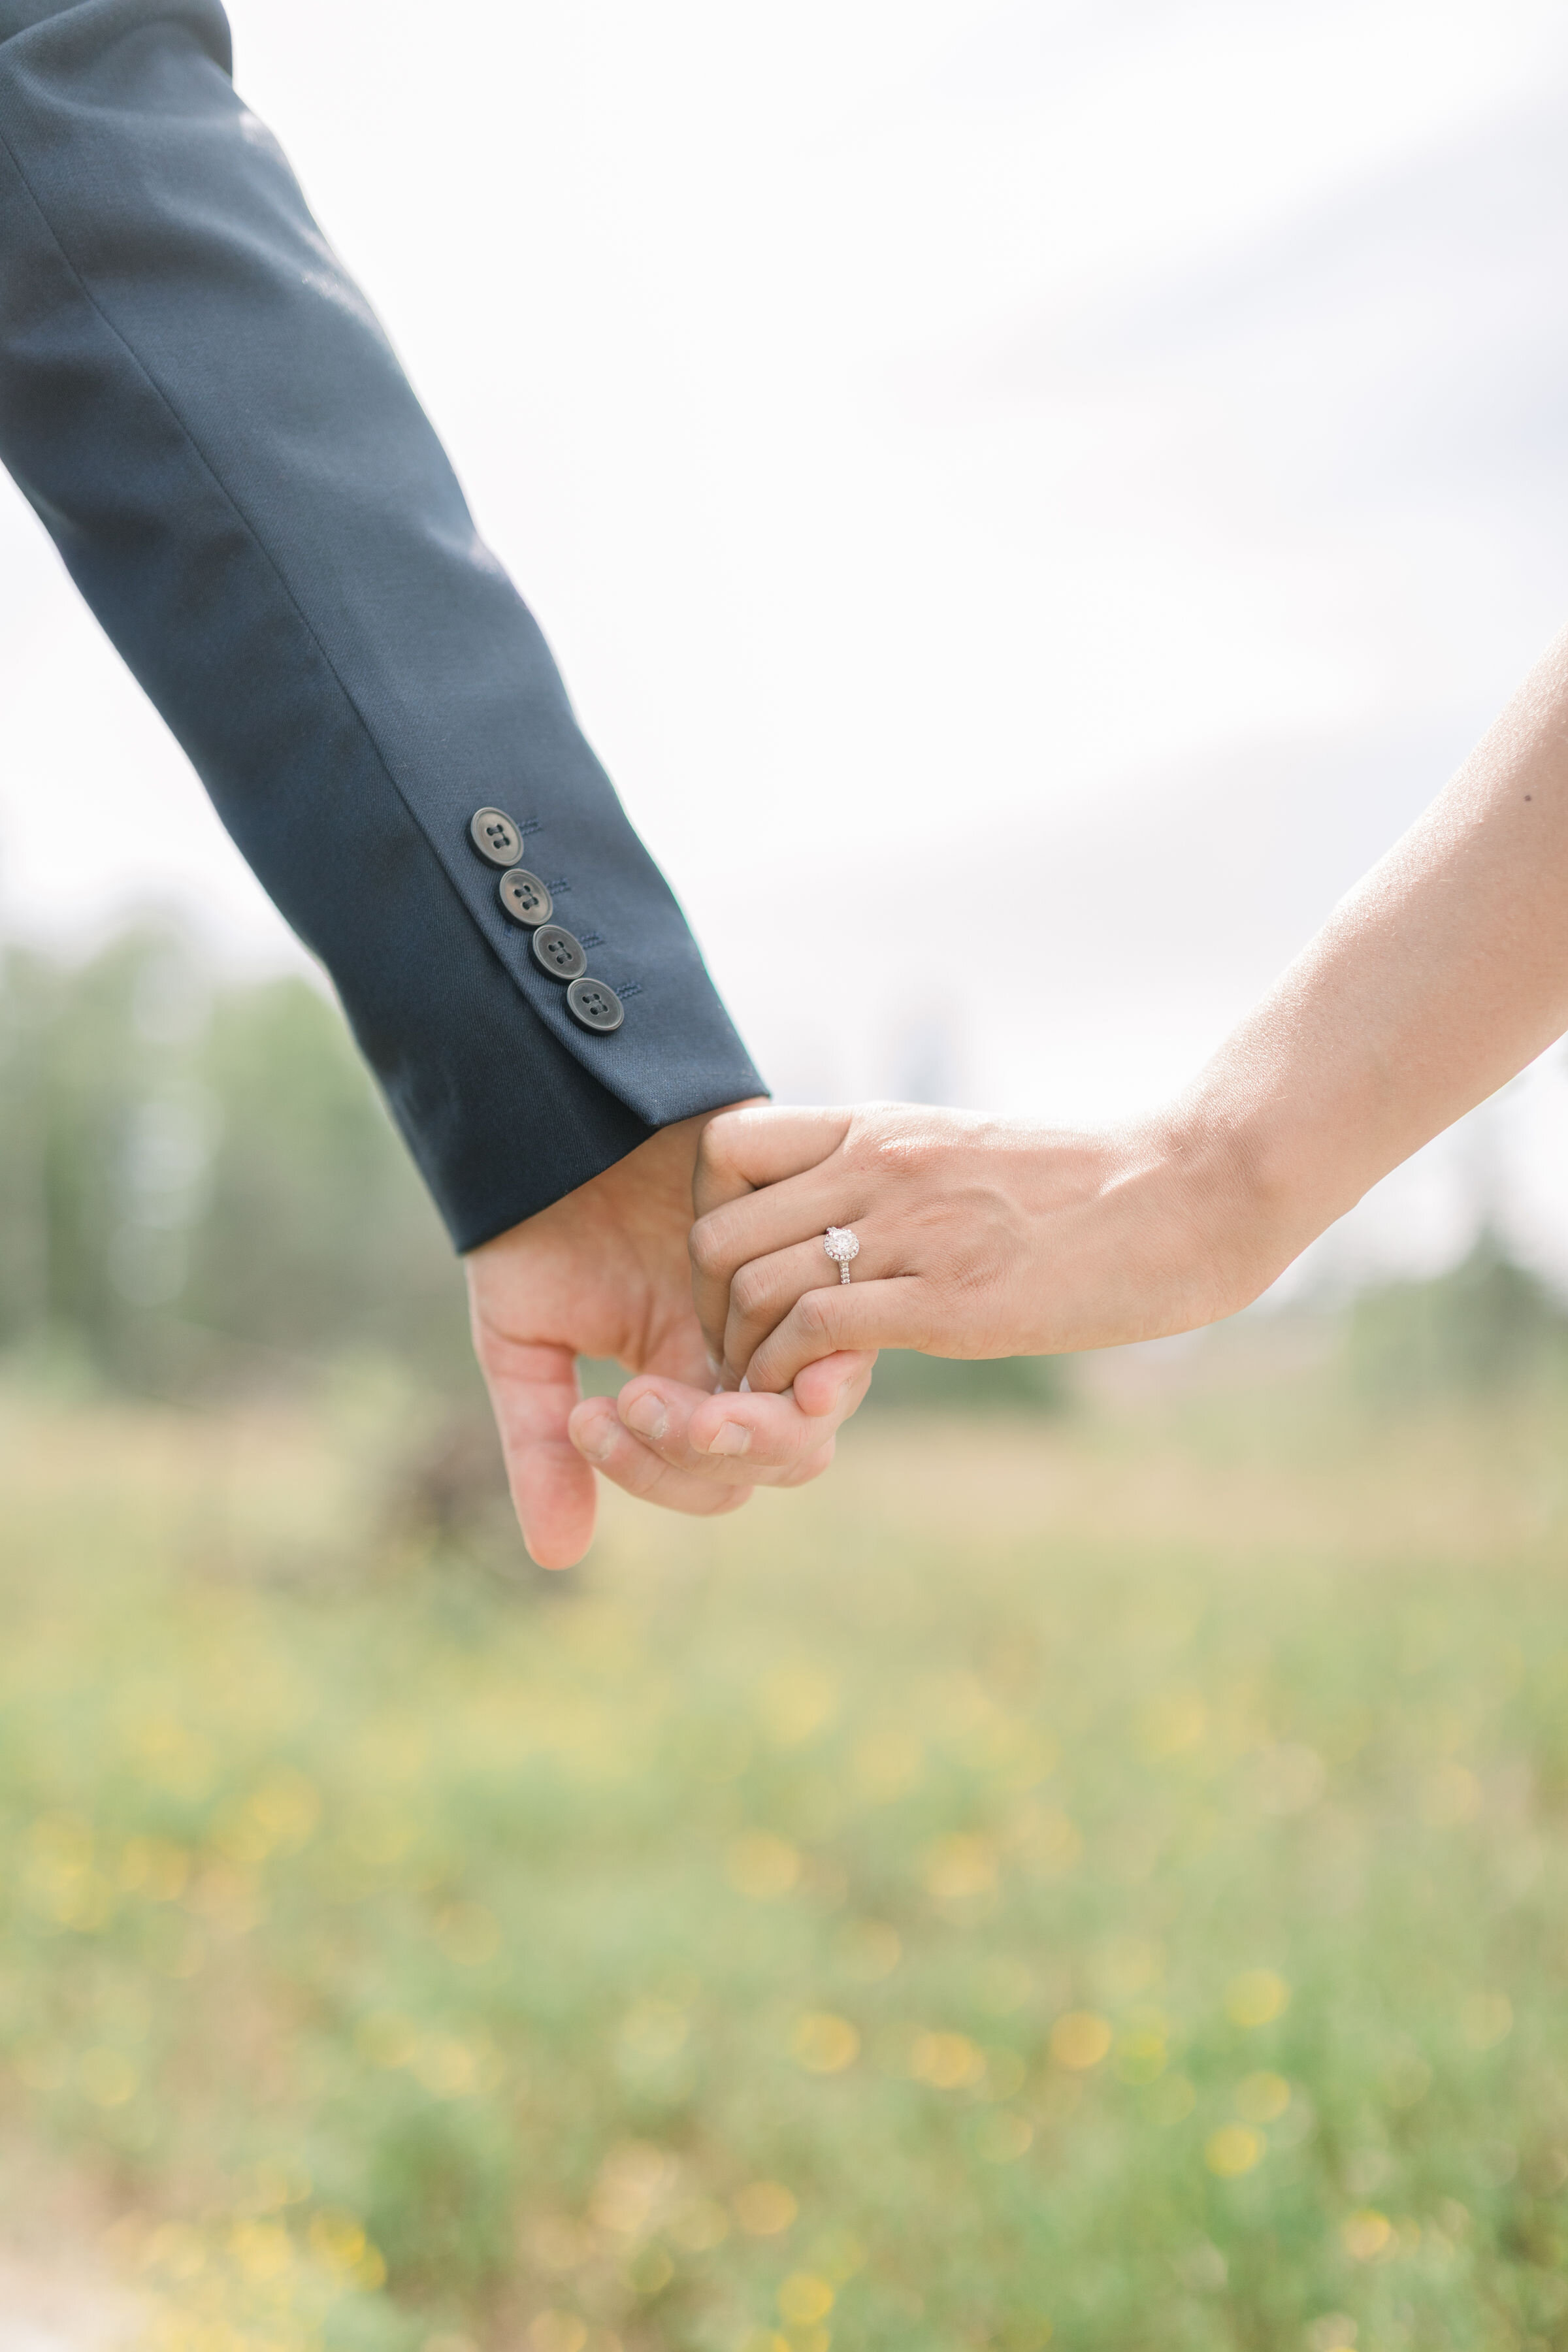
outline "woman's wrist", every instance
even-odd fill
[[[1175,1303],[1184,1328],[1238,1312],[1265,1291],[1321,1228],[1313,1225],[1303,1191],[1300,1156],[1290,1153],[1269,1107],[1237,1100],[1206,1088],[1177,1102],[1153,1122],[1152,1137],[1175,1260],[1186,1269],[1187,1294]]]

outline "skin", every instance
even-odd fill
[[[835,1352],[894,1345],[957,1358],[1086,1349],[1193,1328],[1240,1309],[1388,1171],[1516,1074],[1568,1028],[1568,638],[1548,654],[1456,779],[1357,888],[1179,1100],[1146,1120],[1090,1135],[917,1106],[807,1111],[745,1106],[710,1123],[699,1153],[691,1250],[700,1323],[728,1382],[777,1396]],[[843,1287],[821,1249],[827,1224],[853,1225],[862,1246]],[[731,1458],[744,1460],[744,1399],[720,1400],[738,1415]]]
[[[816,1363],[791,1398],[763,1394],[735,1402],[748,1441],[744,1462],[717,1438],[731,1401],[719,1398],[692,1303],[688,1244],[701,1117],[667,1128],[597,1178],[466,1257],[473,1341],[497,1417],[514,1504],[531,1556],[543,1568],[566,1568],[582,1558],[593,1538],[598,1472],[633,1495],[674,1509],[704,1516],[738,1507],[756,1485],[802,1485],[828,1465],[837,1426],[866,1392],[874,1359],[858,1355]],[[616,1398],[579,1399],[577,1355],[616,1360],[637,1374]]]

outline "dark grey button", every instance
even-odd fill
[[[624,1022],[624,1008],[616,993],[607,984],[584,976],[574,981],[567,991],[567,1007],[581,1025],[596,1032],[609,1033],[618,1029]]]
[[[552,912],[552,900],[550,891],[539,877],[518,866],[503,876],[499,887],[503,909],[519,924],[531,928],[546,924]]]
[[[586,955],[580,942],[570,931],[552,923],[534,929],[531,944],[535,959],[552,976],[566,982],[574,981],[586,971]]]
[[[472,816],[469,828],[471,839],[483,856],[497,866],[509,867],[515,864],[521,853],[521,836],[520,829],[505,813],[492,807],[482,807]]]

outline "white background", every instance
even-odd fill
[[[1136,1108],[1180,1082],[1448,773],[1568,614],[1568,18],[1543,0],[801,0],[786,13],[738,0],[235,0],[237,84],[289,150],[322,224],[372,296],[455,458],[481,524],[542,618],[594,740],[684,900],[762,1066],[788,1096],[932,1093],[1077,1120]],[[299,954],[226,842],[183,760],[99,635],[18,497],[0,498],[0,915],[11,932],[86,948],[132,905],[178,905],[242,968],[277,967]],[[1376,1195],[1316,1254],[1317,1273],[1443,1263],[1488,1211],[1540,1262],[1568,1274],[1568,1067],[1557,1055]]]

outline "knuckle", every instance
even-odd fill
[[[784,1348],[780,1345],[784,1331],[782,1327],[767,1338],[752,1353],[747,1367],[747,1378],[752,1393],[772,1395],[781,1392],[788,1384],[789,1375],[783,1363]]]
[[[741,1267],[731,1280],[731,1304],[737,1314],[745,1320],[750,1320],[766,1310],[771,1299],[772,1285],[766,1267],[755,1264]]]
[[[691,1229],[688,1244],[692,1264],[702,1276],[719,1278],[725,1270],[726,1259],[722,1238],[716,1218],[709,1216],[698,1220]]]
[[[702,1132],[699,1147],[701,1157],[712,1166],[731,1165],[739,1139],[740,1123],[738,1116],[735,1112],[721,1112],[708,1122]]]
[[[727,1111],[711,1119],[702,1132],[698,1150],[698,1173],[714,1189],[727,1192],[750,1189],[743,1172],[748,1129],[744,1113]]]
[[[858,1122],[847,1144],[846,1156],[857,1171],[875,1180],[908,1181],[929,1172],[939,1155],[935,1139],[928,1130],[890,1115],[868,1117]]]
[[[806,1294],[796,1305],[794,1319],[801,1337],[813,1340],[830,1338],[837,1327],[837,1307],[835,1293],[827,1291],[815,1291]]]

